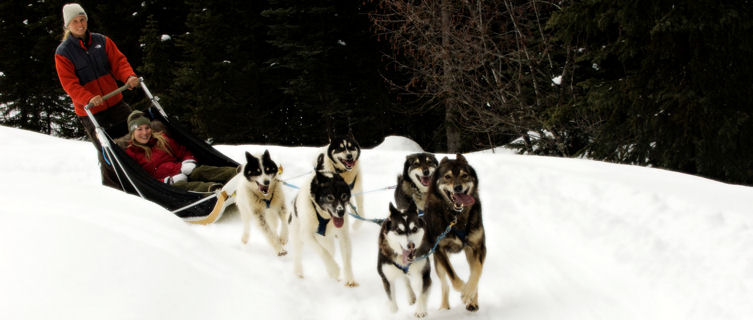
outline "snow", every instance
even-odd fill
[[[240,243],[242,228],[238,212],[230,209],[219,222],[206,226],[188,224],[153,203],[101,186],[94,147],[87,142],[62,139],[0,126],[0,175],[2,196],[0,234],[0,319],[412,319],[414,307],[408,305],[404,287],[397,288],[398,313],[390,314],[376,266],[378,226],[368,223],[353,233],[353,266],[359,287],[349,288],[327,277],[321,260],[309,249],[303,254],[305,279],[294,277],[291,255],[278,258],[254,226],[248,246]],[[753,189],[669,171],[585,160],[480,152],[465,155],[479,175],[488,253],[480,286],[478,313],[465,312],[457,292],[450,293],[451,310],[439,310],[440,287],[435,275],[428,306],[430,319],[750,319],[753,315]],[[415,142],[399,137],[387,137],[381,145],[363,152],[364,190],[373,190],[393,185],[405,155],[422,150]],[[234,159],[242,161],[245,150],[256,154],[268,148],[273,158],[284,166],[283,178],[294,184],[306,179],[297,177],[310,171],[318,147],[240,146],[221,145],[216,148]],[[384,218],[393,192],[379,191],[365,195],[365,215]],[[459,274],[466,279],[468,270],[461,254],[452,257]],[[297,190],[285,187],[285,195],[290,203]]]

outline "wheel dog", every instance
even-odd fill
[[[294,210],[289,221],[291,223],[294,264],[294,271],[297,276],[303,278],[302,260],[302,251],[304,243],[312,247],[324,263],[329,276],[335,279],[339,278],[340,268],[333,258],[335,250],[334,244],[336,240],[339,244],[343,264],[345,285],[349,287],[354,287],[358,285],[354,280],[351,262],[352,249],[346,208],[350,200],[351,191],[348,185],[340,175],[326,171],[324,167],[324,155],[320,153],[314,175],[310,182],[304,185],[299,191],[294,201]]]
[[[449,309],[448,295],[449,291],[447,277],[451,281],[453,288],[461,292],[461,297],[468,311],[478,311],[478,286],[486,254],[485,239],[485,233],[482,221],[481,208],[478,192],[478,178],[475,171],[461,154],[457,154],[455,161],[444,157],[432,177],[427,196],[425,217],[431,241],[435,241],[448,227],[452,228],[439,243],[437,249],[433,254],[436,273],[441,282],[442,294],[440,309]],[[469,265],[470,273],[467,283],[459,279],[448,258],[448,254],[460,252],[464,251]]]
[[[278,166],[271,158],[267,149],[261,157],[256,157],[247,152],[245,154],[247,163],[242,166],[242,178],[236,192],[236,204],[240,212],[244,226],[241,240],[244,244],[248,243],[251,220],[253,219],[279,257],[288,253],[283,247],[288,242],[288,226],[286,220],[287,213],[284,194],[281,189],[281,184],[277,182]],[[280,234],[277,236],[278,222],[280,226]]]
[[[361,154],[361,149],[351,131],[346,135],[340,136],[336,136],[332,139],[326,149],[326,156],[324,159],[324,168],[341,176],[348,185],[356,201],[357,214],[364,218],[362,178],[359,159]],[[353,225],[354,229],[358,229],[361,224],[361,220],[355,220]]]
[[[398,308],[395,299],[395,289],[397,280],[404,280],[407,286],[409,295],[409,301],[411,305],[417,302],[415,316],[421,318],[425,317],[427,313],[426,305],[431,283],[431,267],[430,260],[424,257],[431,249],[432,245],[428,240],[424,221],[419,215],[415,204],[411,202],[408,208],[401,211],[397,209],[390,203],[389,210],[391,215],[382,222],[379,238],[379,249],[377,270],[382,279],[383,285],[388,298],[391,311],[396,312]],[[419,260],[415,260],[418,256]]]
[[[397,186],[394,195],[395,201],[397,208],[402,209],[408,208],[410,203],[415,203],[420,215],[424,215],[426,195],[430,184],[432,175],[438,166],[438,162],[435,156],[429,153],[417,153],[406,156],[402,174],[397,177]]]

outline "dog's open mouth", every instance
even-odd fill
[[[265,195],[267,195],[269,191],[269,186],[265,185],[263,185],[259,184],[259,191]]]
[[[420,182],[423,186],[429,186],[429,185],[431,182],[431,176],[422,176],[416,175],[416,177]]]
[[[475,201],[474,197],[465,193],[453,193],[447,192],[448,196],[453,201],[454,210],[458,211],[462,211],[465,206],[474,205]]]
[[[344,222],[344,218],[338,217],[332,217],[333,223],[336,228],[340,228],[343,226]]]
[[[354,160],[341,160],[341,161],[345,167],[346,170],[350,171],[355,165],[356,161]]]
[[[408,249],[402,249],[401,259],[402,261],[402,265],[406,265],[411,262],[415,259],[415,244],[409,242]]]

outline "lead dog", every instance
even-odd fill
[[[304,243],[311,246],[320,257],[324,263],[329,276],[337,280],[341,270],[333,257],[335,250],[334,244],[336,239],[339,244],[343,264],[345,285],[349,287],[358,286],[353,277],[351,261],[351,242],[346,208],[350,200],[351,193],[348,184],[338,175],[324,169],[324,155],[320,154],[318,158],[314,175],[311,180],[300,189],[294,201],[294,211],[290,218],[292,237],[294,265],[294,272],[299,277],[303,278],[302,257],[302,251]]]
[[[394,193],[395,202],[398,208],[403,209],[408,208],[410,203],[414,203],[419,211],[419,215],[423,215],[425,208],[425,202],[432,175],[438,166],[438,162],[435,156],[429,153],[417,153],[406,156],[402,174],[397,177],[397,186]]]
[[[335,136],[330,142],[325,151],[326,157],[324,157],[324,168],[329,171],[334,172],[341,176],[350,188],[352,194],[356,201],[357,214],[364,218],[362,178],[359,158],[360,160],[361,150],[359,145],[351,132],[346,135],[340,136]],[[361,220],[356,219],[353,226],[354,230],[360,228]]]
[[[266,149],[264,154],[258,158],[247,152],[245,154],[247,163],[242,166],[242,178],[236,192],[236,202],[244,225],[241,241],[246,244],[249,238],[251,220],[253,219],[279,257],[288,253],[283,247],[288,242],[288,226],[285,220],[287,215],[284,194],[281,189],[281,184],[277,183],[278,166],[271,158],[269,153]],[[280,234],[277,236],[278,222],[280,226]]]
[[[419,216],[415,204],[411,203],[408,208],[401,211],[397,209],[390,203],[389,210],[391,215],[382,222],[379,238],[379,249],[377,270],[382,280],[388,298],[391,311],[396,312],[398,307],[395,301],[395,285],[398,280],[404,280],[407,286],[409,295],[409,301],[411,305],[416,303],[418,293],[418,299],[414,315],[420,318],[427,316],[426,304],[431,284],[431,267],[430,260],[424,257],[431,249],[432,245],[427,239],[424,220]]]
[[[451,281],[453,288],[461,292],[461,298],[468,311],[475,311],[479,310],[478,301],[478,286],[486,254],[485,233],[482,221],[481,208],[478,192],[478,178],[475,171],[461,154],[457,154],[455,160],[450,160],[446,157],[442,159],[432,178],[427,197],[425,218],[427,222],[430,239],[437,239],[452,223],[452,228],[439,243],[437,248],[433,255],[436,273],[441,282],[442,294],[440,309],[449,309],[448,295],[449,289],[447,278]],[[470,271],[469,279],[466,283],[458,277],[451,264],[447,254],[465,252]]]

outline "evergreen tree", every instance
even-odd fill
[[[344,133],[351,129],[364,146],[381,142],[384,136],[392,132],[392,125],[400,126],[401,120],[391,114],[391,104],[388,91],[379,74],[382,65],[377,44],[370,33],[367,13],[371,8],[357,1],[345,2],[318,1],[305,2],[285,0],[270,1],[270,8],[263,13],[269,20],[269,41],[280,53],[268,62],[282,78],[281,89],[290,99],[286,108],[286,123],[295,127],[302,136],[301,143],[326,143],[328,136],[334,132]]]
[[[54,59],[54,52],[62,37],[63,30],[62,4],[33,1],[5,1],[0,4],[0,32],[6,45],[0,52],[0,123],[7,125],[49,134],[65,136],[79,136],[84,135],[75,117],[70,100],[62,89],[57,76]]]
[[[189,11],[186,22],[189,31],[178,38],[178,46],[183,53],[176,71],[175,83],[171,88],[171,103],[191,126],[197,134],[214,139],[219,142],[239,142],[259,139],[263,137],[265,131],[262,127],[253,125],[261,118],[265,117],[269,106],[264,99],[268,94],[262,84],[263,72],[259,57],[264,52],[256,47],[264,43],[256,37],[264,32],[259,13],[265,4],[255,1],[246,2],[228,1],[219,1],[208,3],[201,1],[186,1]]]
[[[659,1],[592,0],[572,3],[551,21],[552,28],[558,30],[560,39],[578,39],[572,49],[584,51],[575,74],[576,82],[584,90],[573,107],[585,110],[592,123],[600,123],[593,135],[588,153],[596,158],[661,167],[738,183],[753,183],[753,123],[753,100],[746,97],[753,87],[753,36],[753,12],[746,1],[727,3],[705,0],[689,2]]]

